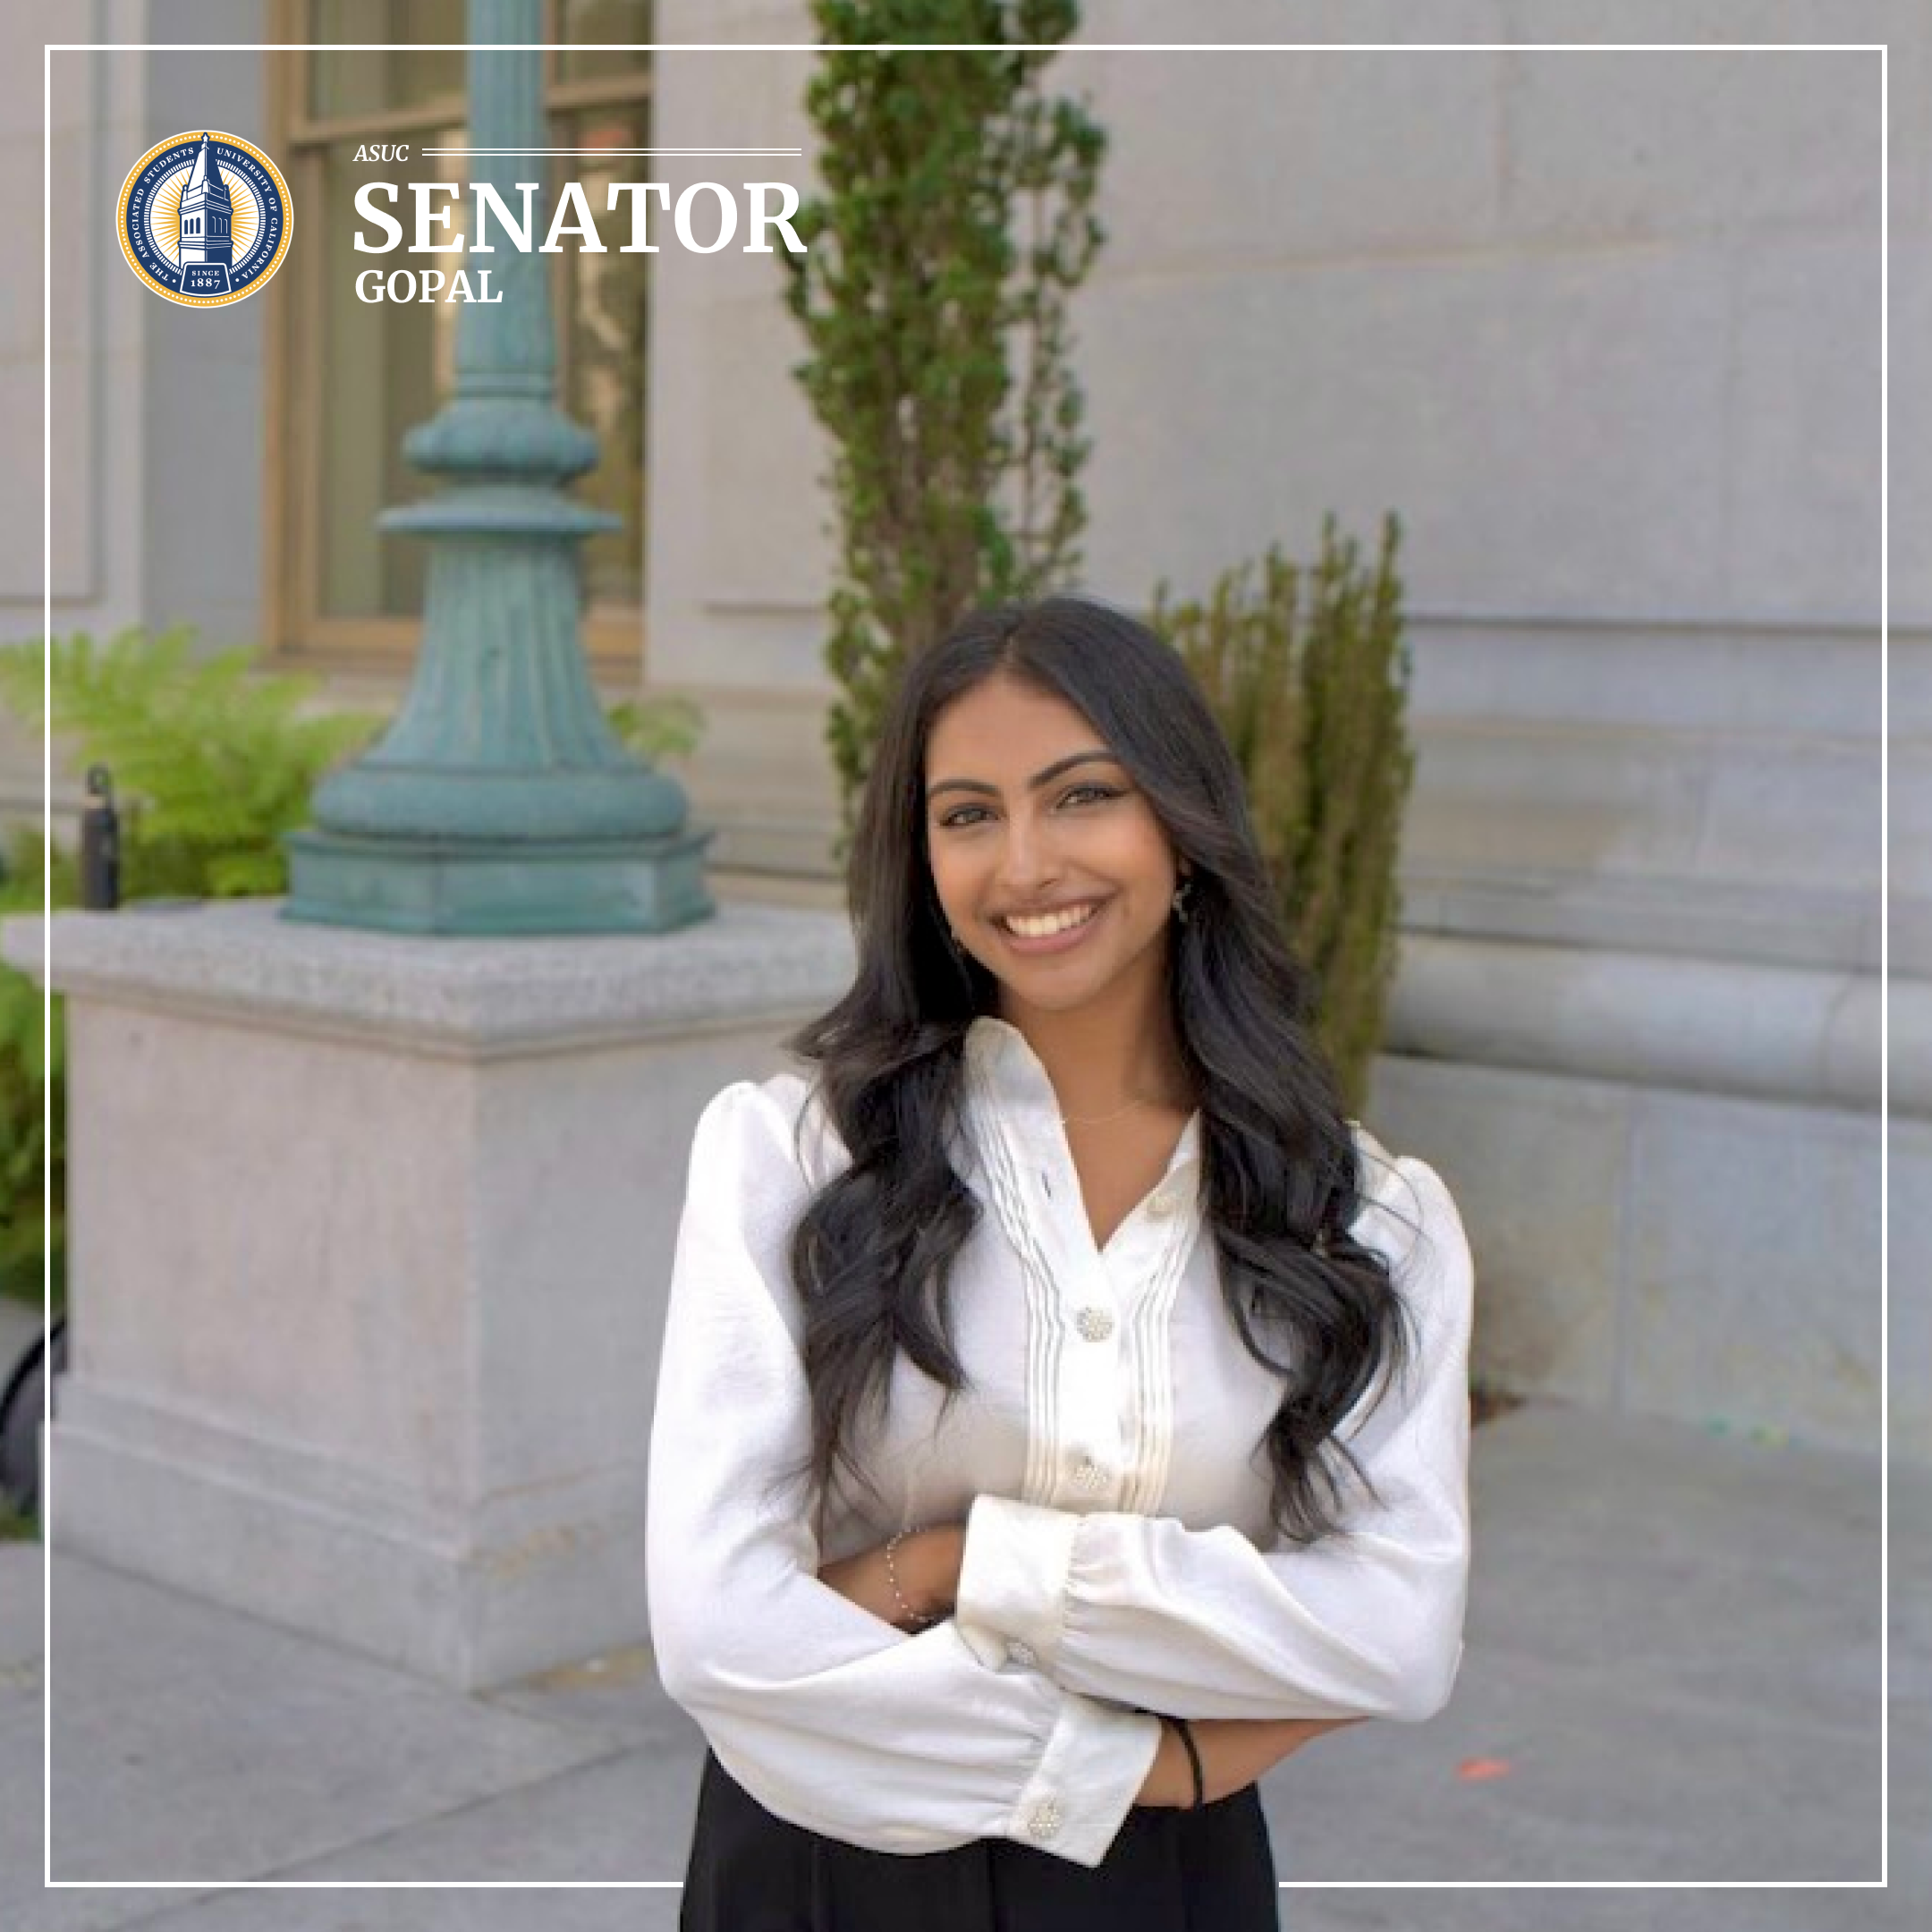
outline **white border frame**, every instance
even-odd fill
[[[1080,54],[1878,54],[1878,232],[1881,242],[1878,277],[1878,641],[1880,648],[1878,768],[1878,1056],[1880,1274],[1878,1360],[1880,1649],[1878,1878],[1833,1880],[1631,1880],[1618,1877],[1565,1880],[1278,1880],[1276,1892],[1883,1892],[1892,1885],[1892,929],[1885,914],[1892,900],[1892,49],[1885,40],[1727,40],[1722,43],[1449,40],[1310,43],[1306,40],[1080,40],[1039,51]],[[47,1467],[40,1474],[40,1541],[49,1555],[40,1578],[40,1741],[43,1766],[40,1882],[48,1892],[682,1892],[679,1878],[618,1880],[186,1880],[182,1878],[54,1879],[54,1647],[52,1643],[52,1373],[39,1385]],[[54,54],[171,54],[192,52],[395,52],[391,40],[47,40],[40,55],[40,555],[43,640],[54,634],[54,419],[52,301],[54,281]],[[820,40],[639,40],[638,48],[680,54],[820,54],[824,52],[977,52],[987,43],[945,43],[913,48],[884,42],[844,47]],[[52,652],[43,658],[43,747],[39,768],[49,860],[53,843]],[[52,902],[40,907],[40,1052],[52,1054]],[[422,40],[414,52],[529,52],[499,40]],[[53,1328],[54,1281],[50,1258],[43,1282],[43,1334]],[[40,1177],[47,1221],[52,1225],[52,1162]],[[52,1146],[52,1085],[42,1098],[45,1146]],[[582,43],[580,52],[619,52],[632,43]]]

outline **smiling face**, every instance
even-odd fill
[[[1029,1008],[1058,1013],[1118,1000],[1129,1011],[1157,1012],[1165,984],[1168,931],[1179,860],[1149,802],[1084,716],[1065,700],[997,674],[955,699],[936,719],[927,744],[925,831],[928,860],[941,910],[964,948],[1000,982],[1002,1016],[1013,1019]]]

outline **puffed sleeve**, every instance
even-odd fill
[[[1182,1717],[1431,1717],[1447,1702],[1461,1663],[1470,1547],[1467,1477],[1470,1419],[1468,1363],[1473,1296],[1472,1258],[1453,1197],[1427,1164],[1406,1157],[1381,1165],[1352,1233],[1384,1255],[1413,1314],[1418,1347],[1408,1376],[1383,1388],[1380,1376],[1337,1428],[1381,1495],[1377,1506],[1356,1486],[1341,1521],[1352,1534],[1299,1548],[1278,1538],[1266,1550],[1232,1526],[1192,1530],[1173,1518],[1113,1513],[1072,1513],[982,1494],[970,1511],[955,1614],[963,1637],[992,1665],[1014,1640],[1030,1647],[1042,1668],[1068,1688]]]
[[[652,1646],[665,1691],[699,1722],[724,1768],[769,1811],[804,1827],[875,1851],[914,1854],[1004,1836],[1089,1868],[1100,1863],[1138,1795],[1160,1741],[1157,1718],[1070,1690],[1043,1674],[987,1669],[949,1619],[914,1635],[900,1631],[818,1580],[818,1545],[798,1487],[768,1494],[809,1443],[809,1393],[799,1347],[801,1317],[784,1250],[808,1192],[786,1110],[767,1089],[740,1081],[709,1102],[696,1129],[677,1244],[651,1438],[646,1531]]]

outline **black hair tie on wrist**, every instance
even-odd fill
[[[1189,1809],[1203,1809],[1205,1802],[1205,1784],[1201,1760],[1188,1721],[1178,1717],[1169,1719],[1178,1732],[1187,1753],[1191,1768],[1194,1789],[1193,1805]]]

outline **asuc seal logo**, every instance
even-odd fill
[[[122,188],[116,223],[121,244],[132,272],[153,292],[185,307],[209,308],[241,301],[268,282],[287,254],[292,229],[292,203],[285,182],[269,156],[244,140],[219,131],[178,133],[150,149],[128,173]]]

